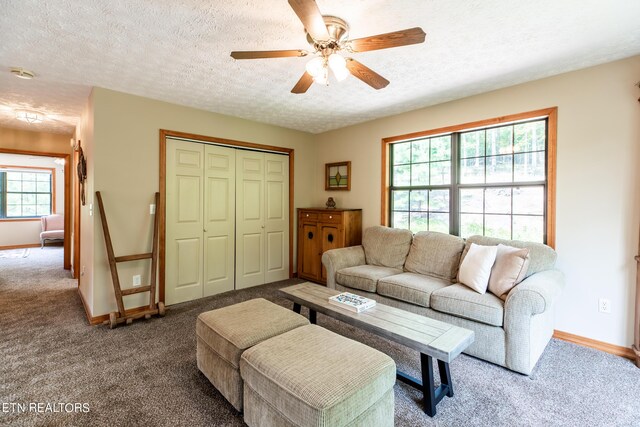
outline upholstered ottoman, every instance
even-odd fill
[[[365,345],[341,336],[316,325],[308,325],[293,330],[253,346],[241,355],[240,369],[244,384],[244,421],[251,427],[284,426],[372,426],[381,427],[394,425],[394,387],[396,376],[395,363],[390,357]]]
[[[202,313],[198,316],[196,324],[197,346],[197,365],[199,369],[231,404],[240,412],[243,407],[243,386],[239,370],[239,362],[241,354],[250,347],[265,340],[309,323],[306,318],[290,310],[261,298],[259,298],[218,309]]]

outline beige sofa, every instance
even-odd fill
[[[531,373],[552,335],[554,327],[554,304],[564,285],[563,273],[555,269],[556,252],[548,246],[537,243],[473,236],[465,240],[459,237],[435,232],[421,232],[414,235],[409,231],[378,226],[365,230],[362,245],[326,251],[321,258],[327,272],[327,287],[348,291],[372,298],[379,302],[473,330],[475,334],[475,340],[465,353],[527,375]],[[471,243],[487,246],[501,244],[529,249],[530,263],[525,279],[511,290],[504,300],[490,293],[481,294],[457,282],[458,268]]]

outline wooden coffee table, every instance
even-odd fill
[[[450,397],[454,395],[449,363],[473,342],[475,332],[420,315],[378,303],[372,308],[360,313],[356,313],[329,303],[328,298],[342,292],[307,282],[278,290],[281,296],[294,302],[293,310],[300,314],[301,306],[308,307],[310,321],[315,324],[318,312],[371,332],[411,348],[420,352],[421,370],[421,379],[414,378],[398,370],[396,378],[424,392],[424,412],[433,417],[436,413],[436,405],[445,395]],[[437,359],[441,383],[439,387],[435,389],[432,358]]]

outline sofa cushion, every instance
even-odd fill
[[[336,282],[339,284],[350,288],[362,290],[370,292],[376,292],[378,280],[390,276],[402,273],[402,270],[393,268],[383,267],[372,265],[360,265],[339,270],[336,274]]]
[[[366,229],[362,240],[367,264],[398,269],[402,269],[411,245],[413,235],[410,230],[392,228],[380,226],[375,226]]]
[[[496,246],[500,244],[518,248],[526,248],[530,250],[530,263],[525,278],[542,271],[553,269],[557,258],[557,253],[550,247],[541,243],[513,240],[509,240],[483,236],[475,235],[467,238],[461,261],[465,256],[471,243],[488,246]]]
[[[53,231],[44,231],[40,233],[40,238],[41,240],[46,239],[64,239],[64,231],[62,230],[55,230]]]
[[[430,307],[430,300],[432,292],[450,285],[450,281],[419,274],[408,272],[384,278],[378,281],[377,293],[381,295],[424,307]]]
[[[497,253],[496,260],[491,272],[488,289],[490,292],[504,300],[511,289],[521,282],[525,276],[530,262],[529,249],[525,248],[516,248],[500,244],[497,247]]]
[[[405,270],[413,273],[423,274],[447,280],[453,283],[457,275],[460,262],[460,258],[465,245],[464,240],[460,237],[437,232],[423,231],[414,235],[410,250],[407,257],[405,265]]]
[[[496,296],[490,293],[480,294],[461,284],[454,284],[437,290],[432,293],[430,304],[432,309],[441,312],[495,326],[503,326],[504,310],[504,302]]]

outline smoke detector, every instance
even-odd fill
[[[26,70],[22,68],[11,68],[10,71],[13,75],[19,78],[29,80],[34,78],[35,74],[32,72],[28,70]]]

